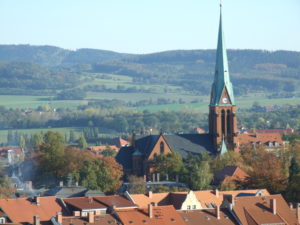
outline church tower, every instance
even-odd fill
[[[214,80],[212,85],[211,92],[209,110],[209,133],[212,135],[215,149],[219,153],[221,150],[222,142],[226,142],[225,143],[228,149],[235,149],[236,147],[235,143],[237,128],[236,107],[234,97],[232,84],[230,80],[226,48],[224,38],[222,23],[222,7],[220,4],[220,18],[218,36],[218,43],[217,47],[216,60]]]

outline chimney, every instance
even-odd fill
[[[151,181],[155,182],[155,173],[153,173],[152,176],[153,180]]]
[[[169,181],[169,176],[170,175],[166,174],[166,181]]]
[[[229,208],[231,212],[233,209],[233,204],[231,203],[229,203]]]
[[[58,212],[56,216],[56,219],[58,223],[62,224],[62,213],[60,212]]]
[[[276,200],[277,199],[274,198],[270,199],[270,206],[273,214],[276,215],[277,211]]]
[[[215,194],[218,199],[219,197],[219,190],[217,189],[215,189]]]
[[[95,219],[94,221],[94,212],[89,212],[88,217],[88,222],[90,223],[94,223]]]
[[[60,181],[59,184],[60,187],[63,187],[64,186],[63,181]]]
[[[177,173],[176,175],[176,183],[180,182],[179,181],[179,177]]]
[[[35,202],[37,206],[40,206],[40,197],[39,196],[35,196],[34,199]]]
[[[143,177],[144,182],[147,182],[147,178],[145,174]]]
[[[150,202],[150,204],[148,204],[149,218],[152,219],[153,217],[153,206]]]
[[[73,216],[79,217],[80,215],[80,211],[73,211]]]
[[[153,197],[153,192],[151,191],[148,192],[148,197],[151,198]]]
[[[218,220],[220,219],[220,207],[218,204],[215,209],[215,213]]]
[[[297,203],[296,208],[296,213],[298,222],[300,225],[300,203]]]
[[[34,216],[34,225],[40,225],[40,217],[38,216]]]
[[[291,201],[289,204],[290,209],[293,210],[293,203]]]
[[[161,174],[157,173],[157,179],[158,183],[160,180],[160,175]]]

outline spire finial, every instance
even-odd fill
[[[222,0],[220,0],[220,10],[222,7]]]

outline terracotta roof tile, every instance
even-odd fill
[[[247,144],[255,142],[257,143],[260,142],[264,144],[266,144],[269,142],[278,142],[281,146],[283,143],[280,133],[241,133],[243,134],[238,134],[237,138],[237,142],[240,144]]]
[[[48,197],[39,197],[40,204],[38,205],[34,202],[26,198],[8,199],[4,199],[0,200],[0,207],[9,217],[14,223],[28,223],[33,224],[33,220],[34,216],[39,216],[41,222],[49,221],[52,217],[56,215],[57,213],[62,211],[62,207],[58,203],[55,196]]]
[[[79,210],[92,209],[106,209],[107,207],[107,206],[103,204],[98,201],[97,201],[92,197],[75,197],[73,198],[66,198],[62,200],[67,204],[67,205],[75,208]]]
[[[129,200],[122,196],[118,195],[113,195],[109,196],[104,196],[94,197],[95,200],[109,207],[113,207],[114,206],[118,208],[124,208],[137,207],[136,205]]]
[[[94,219],[94,223],[92,224],[99,225],[109,225],[116,224],[115,222],[116,220],[112,215],[108,214],[103,214],[105,215],[95,216]],[[69,224],[78,225],[84,225],[88,224],[88,220],[87,218],[77,217],[71,216],[73,217],[63,217],[62,221],[62,225],[71,225]]]
[[[142,194],[132,194],[131,196],[135,203],[141,208],[147,208],[150,203],[156,203],[159,205],[173,205],[176,209],[180,209],[181,205],[185,199],[188,192],[174,192],[172,193],[153,193],[150,199],[148,195]],[[256,189],[252,190],[246,190],[224,191],[219,191],[219,198],[213,190],[208,190],[194,191],[195,196],[201,204],[203,208],[212,208],[211,204],[214,203],[220,206],[224,199],[224,195],[231,195],[234,197],[242,195],[255,195],[260,189]],[[266,189],[262,189],[263,195],[270,195]]]
[[[236,197],[234,205],[233,210],[237,217],[241,222],[243,224],[252,224],[254,221],[259,224],[282,223],[281,224],[297,225],[297,221],[296,217],[285,201],[281,195],[268,195],[270,196],[258,197]],[[276,214],[272,213],[270,202],[271,199],[276,199]]]
[[[132,210],[122,210],[118,211],[118,209],[116,212],[118,216],[124,225],[142,224],[155,225],[185,225],[185,223],[182,218],[179,214],[174,208],[173,206],[153,206],[153,216],[151,219],[149,216],[149,211],[147,210],[142,210],[138,209]]]
[[[221,209],[220,212],[220,219],[217,219],[215,211],[215,209],[207,209],[205,210],[200,210],[184,211],[180,211],[178,212],[181,216],[187,225],[197,225],[201,224],[214,225],[235,225],[239,224],[237,222],[230,213],[227,209]]]
[[[227,166],[220,171],[215,174],[214,178],[214,182],[215,184],[219,184],[223,182],[225,178],[229,176],[230,177],[234,177],[232,178],[238,181],[242,181],[246,179],[245,178],[249,176],[246,172],[237,166]]]

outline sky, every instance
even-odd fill
[[[217,44],[217,37],[219,17],[219,0],[0,0],[0,44],[52,45],[68,49],[91,48],[109,50],[127,53],[138,53],[142,54],[169,50],[188,49],[215,49]],[[287,50],[300,51],[300,0],[222,0],[223,25],[227,48],[234,49],[246,49]]]

